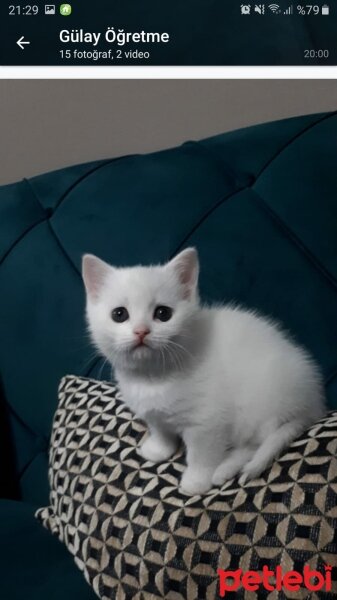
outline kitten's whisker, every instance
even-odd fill
[[[193,359],[196,357],[186,348],[182,345],[172,340],[168,340],[168,343],[176,347],[180,350],[184,352],[190,357]]]
[[[162,347],[160,346],[159,345],[160,354],[162,358],[163,362],[163,369],[165,372],[165,353]]]
[[[108,358],[105,358],[102,365],[101,366],[98,376],[99,381],[100,380],[102,376],[102,373],[107,362],[108,362]]]
[[[183,370],[183,366],[181,362],[180,363],[179,358],[175,353],[172,348],[170,348],[169,344],[167,344],[164,346],[167,351],[168,355],[171,359],[173,361],[173,365],[177,368],[178,371]]]
[[[80,366],[82,370],[85,370],[88,366],[89,368],[90,363],[91,363],[96,359],[98,359],[101,355],[98,353],[92,353],[92,355],[88,357],[86,361],[82,364]]]

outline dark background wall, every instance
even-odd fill
[[[50,80],[0,80],[0,183],[6,183],[72,164],[130,153],[145,152],[176,145],[188,139],[198,139],[233,129],[265,121],[303,114],[337,109],[337,82],[332,80]]]

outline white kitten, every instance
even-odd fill
[[[196,250],[189,247],[164,266],[116,268],[91,255],[83,257],[83,276],[87,293],[87,317],[93,340],[98,349],[112,363],[124,400],[135,413],[147,423],[150,433],[140,449],[143,458],[154,462],[165,461],[176,451],[180,437],[185,442],[187,454],[187,466],[181,481],[181,489],[189,494],[205,493],[213,485],[221,485],[241,472],[241,483],[258,476],[286,446],[324,413],[324,396],[321,376],[317,367],[307,352],[293,342],[273,323],[251,312],[231,307],[201,307],[198,298],[198,259]]]

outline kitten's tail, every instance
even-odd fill
[[[269,434],[257,449],[247,464],[243,467],[241,476],[238,482],[242,485],[248,480],[258,477],[281,452],[284,449],[297,437],[304,431],[306,425],[299,421],[293,421],[285,423],[278,428],[271,432]]]

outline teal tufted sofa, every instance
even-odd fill
[[[281,320],[314,355],[323,368],[330,407],[337,405],[337,115],[330,113],[295,118],[256,126],[144,156],[130,156],[72,167],[0,188],[0,296],[1,318],[0,355],[1,380],[0,455],[1,496],[0,505],[1,558],[0,563],[0,597],[5,600],[33,599],[87,600],[95,597],[63,546],[43,529],[33,516],[36,507],[48,504],[47,455],[52,418],[56,407],[58,382],[65,373],[73,373],[96,378],[108,378],[109,373],[101,358],[94,355],[85,330],[83,289],[80,272],[81,254],[90,251],[117,265],[165,261],[185,245],[197,245],[201,261],[201,296],[208,301],[235,300]]]

